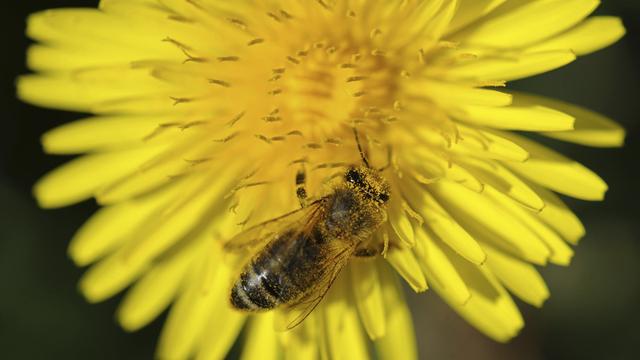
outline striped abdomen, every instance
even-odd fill
[[[294,233],[285,233],[261,251],[244,267],[239,278],[234,285],[231,292],[231,302],[234,307],[241,310],[251,311],[270,310],[280,305],[290,303],[298,299],[314,286],[320,277],[317,264],[323,252],[322,246],[323,240],[319,231],[313,231],[311,235],[307,237],[299,236],[293,239]]]

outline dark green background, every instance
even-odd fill
[[[640,265],[638,177],[640,93],[640,45],[640,0],[607,0],[597,13],[621,16],[628,30],[626,38],[611,48],[584,58],[565,68],[535,78],[513,83],[513,87],[570,101],[604,113],[621,122],[628,130],[627,145],[622,149],[593,149],[553,142],[555,147],[600,173],[611,188],[604,203],[569,202],[585,223],[589,233],[577,249],[573,264],[568,269],[552,266],[543,270],[552,294],[542,311],[520,303],[527,324],[522,334],[508,345],[495,344],[466,324],[431,292],[421,296],[410,296],[416,320],[421,357],[430,359],[636,359],[640,342],[640,280]],[[1,88],[0,167],[0,359],[151,359],[162,319],[137,333],[128,335],[116,325],[113,314],[119,299],[96,305],[88,305],[75,289],[81,273],[66,256],[66,246],[74,231],[93,210],[95,206],[89,202],[61,210],[45,211],[37,207],[29,190],[37,178],[68,159],[43,155],[38,142],[39,136],[47,130],[80,116],[76,114],[41,109],[22,104],[15,99],[14,77],[25,72],[24,55],[28,41],[24,36],[24,20],[28,13],[46,8],[69,6],[94,6],[97,1],[81,0],[53,1],[22,0],[2,2]]]

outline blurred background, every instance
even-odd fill
[[[542,270],[552,295],[541,311],[519,302],[527,324],[520,336],[507,345],[498,344],[486,338],[464,322],[432,292],[419,296],[409,294],[415,320],[421,359],[636,359],[640,342],[640,208],[638,170],[640,162],[640,0],[606,0],[596,13],[621,16],[629,32],[624,39],[608,49],[578,60],[568,67],[534,78],[512,83],[512,87],[569,101],[603,113],[622,123],[628,131],[627,144],[623,149],[595,149],[553,142],[555,148],[595,170],[608,182],[610,189],[603,204],[569,200],[570,204],[586,225],[587,235],[582,241],[569,268],[550,266]],[[71,6],[96,6],[97,0],[22,0],[2,3],[2,30],[6,47],[0,57],[2,127],[0,131],[0,359],[142,359],[151,358],[164,318],[137,333],[127,334],[113,320],[118,298],[96,305],[87,304],[77,290],[76,284],[83,270],[76,268],[66,255],[66,247],[74,232],[96,207],[90,202],[54,211],[45,211],[38,208],[31,194],[31,187],[40,176],[69,159],[43,155],[38,138],[48,129],[81,117],[77,114],[36,108],[19,102],[15,97],[14,78],[26,72],[24,55],[29,42],[24,35],[25,18],[29,13],[47,8]]]

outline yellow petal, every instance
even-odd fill
[[[515,203],[510,199],[501,194],[492,191],[488,191],[488,195],[498,202],[507,209],[535,234],[546,244],[550,251],[549,260],[553,263],[565,266],[569,264],[573,255],[573,251],[563,240],[560,236],[543,222],[536,217],[536,213],[522,207]]]
[[[97,9],[85,8],[52,9],[32,14],[27,20],[27,35],[33,39],[58,46],[81,48],[93,50],[97,48],[110,48],[112,54],[127,53],[130,60],[143,56],[159,58],[172,56],[176,58],[176,50],[161,44],[162,36],[158,37],[155,32],[149,30],[156,30],[143,21],[131,22],[121,16],[113,16]],[[164,21],[165,27],[172,26],[170,22]],[[107,53],[106,62],[111,57]],[[93,56],[100,57],[94,52]]]
[[[325,301],[321,304],[323,314],[324,334],[320,336],[326,337],[330,359],[344,359],[365,360],[369,359],[366,340],[366,336],[360,324],[357,311],[351,302],[349,297],[348,282],[345,276],[336,280]]]
[[[546,245],[528,228],[507,209],[496,203],[484,193],[480,194],[470,191],[460,186],[442,181],[428,186],[428,187],[441,204],[476,240],[490,243],[523,259],[534,263],[544,265],[549,257],[550,252]],[[491,191],[490,187],[484,191]]]
[[[618,147],[623,145],[625,136],[625,130],[618,124],[612,120],[602,115],[584,108],[553,99],[527,94],[518,93],[514,95],[521,101],[532,104],[538,104],[561,111],[575,118],[575,129],[572,131],[552,132],[542,133],[546,136],[561,140],[580,144],[588,146],[601,147]]]
[[[418,358],[415,336],[411,314],[403,295],[402,288],[395,274],[386,267],[380,267],[380,280],[382,284],[385,307],[388,311],[386,313],[386,321],[388,330],[385,336],[374,343],[376,351],[380,359],[385,359],[412,360]]]
[[[444,178],[459,184],[477,192],[481,192],[484,185],[468,171],[463,167],[449,159],[446,159],[439,154],[433,152],[432,149],[425,147],[416,147],[405,159],[408,163],[407,168],[415,169],[413,174],[417,179],[422,178],[424,182],[428,183],[434,179]]]
[[[279,359],[279,355],[280,351],[276,334],[273,327],[273,312],[266,312],[268,313],[253,316],[249,323],[242,353],[240,360],[250,360],[257,359],[274,360]]]
[[[495,107],[466,105],[460,106],[460,112],[456,116],[458,119],[471,124],[493,128],[502,129],[532,131],[553,131],[572,130],[574,127],[574,118],[564,113],[542,106],[522,106],[516,100],[512,106],[506,107]]]
[[[488,255],[487,265],[504,285],[514,294],[524,301],[534,306],[541,307],[544,302],[549,296],[549,291],[542,277],[535,268],[535,267],[522,261],[512,257],[489,246],[484,247]]]
[[[216,271],[211,283],[211,290],[205,292],[202,287],[203,279],[209,270],[202,268],[206,262],[205,256],[221,259],[221,253],[201,253],[199,258],[193,264],[182,293],[172,307],[161,334],[157,351],[157,357],[165,359],[180,359],[187,358],[197,350],[198,341],[204,332],[209,321],[214,321],[218,323],[217,331],[208,335],[215,335],[208,338],[207,342],[214,342],[217,346],[228,349],[230,343],[225,336],[225,332],[234,330],[231,326],[237,324],[220,322],[222,320],[230,320],[235,317],[228,301],[229,281],[231,277],[231,271],[226,265],[216,260],[211,266],[216,266]],[[228,341],[222,342],[218,337]],[[219,355],[225,356],[226,351]],[[220,327],[220,324],[225,324],[225,327]],[[215,347],[214,351],[220,350]]]
[[[145,326],[162,313],[172,301],[183,283],[187,271],[193,263],[194,256],[202,247],[192,245],[175,255],[156,264],[128,291],[117,312],[117,318],[122,327],[128,331],[135,331]]]
[[[492,159],[510,161],[515,161],[522,162],[529,158],[528,152],[515,143],[511,141],[496,135],[491,132],[459,124],[458,125],[460,132],[461,139],[457,145],[452,148],[453,152],[463,154],[469,156],[474,156]]]
[[[570,51],[549,51],[545,52],[531,53],[516,55],[514,53],[513,58],[497,58],[490,56],[452,66],[451,70],[447,71],[446,76],[453,79],[474,79],[478,81],[508,81],[520,79],[544,73],[564,66],[574,61],[577,57]]]
[[[479,19],[481,19],[500,5],[506,1],[504,0],[459,0],[458,9],[447,30],[448,33],[452,33],[461,29]]]
[[[377,268],[377,262],[366,260],[354,260],[351,265],[350,269],[351,275],[351,282],[355,300],[361,320],[368,335],[371,340],[375,340],[384,336],[386,332],[385,311]]]
[[[451,258],[455,261],[454,266],[459,270],[470,290],[472,295],[468,302],[463,305],[455,304],[445,293],[439,292],[444,299],[465,319],[488,336],[499,342],[506,342],[518,334],[524,323],[521,315],[510,296],[489,270],[484,266],[477,266],[460,259]]]
[[[178,182],[189,175],[189,171],[201,159],[206,159],[202,149],[202,142],[194,141],[201,146],[194,149],[184,149],[182,143],[172,145],[174,146],[139,165],[136,171],[113,182],[108,186],[103,187],[95,196],[99,204],[106,205],[117,203],[131,199],[158,188]],[[189,140],[198,140],[192,138]]]
[[[279,333],[281,342],[281,347],[286,350],[283,351],[285,360],[291,360],[306,359],[313,360],[317,359],[320,353],[320,348],[326,339],[318,339],[318,333],[320,329],[318,317],[323,316],[323,311],[319,309],[310,314],[300,325],[291,330]]]
[[[195,357],[198,360],[221,360],[227,358],[227,354],[238,337],[247,317],[244,313],[226,308],[222,309],[211,316],[202,335],[202,339],[206,339],[206,341],[200,341],[199,348]],[[221,330],[221,324],[224,324],[224,328]],[[220,306],[225,306],[225,303]]]
[[[436,240],[437,236],[427,229],[416,228],[417,243],[415,252],[422,266],[429,281],[437,283],[440,290],[447,293],[453,301],[459,304],[463,304],[467,302],[471,295],[466,285],[444,252],[446,247],[441,241]]]
[[[569,243],[576,245],[581,238],[585,235],[585,229],[582,223],[579,219],[564,203],[559,197],[552,192],[539,186],[534,186],[534,190],[542,197],[546,205],[544,209],[538,214],[539,218],[561,235]]]
[[[125,261],[125,251],[119,250],[92,266],[82,277],[79,284],[80,290],[87,300],[92,303],[103,301],[121,291],[129,285],[141,275],[148,267],[148,263],[144,261]]]
[[[538,194],[537,194],[524,182],[518,177],[498,162],[490,161],[475,160],[470,158],[458,159],[463,165],[485,184],[490,186],[526,207],[533,210],[538,211],[542,210],[545,204]]]
[[[158,116],[113,116],[111,117],[95,117],[72,122],[61,126],[49,131],[43,135],[42,142],[45,152],[52,154],[76,154],[129,146],[143,145],[143,139],[153,133],[160,124],[170,121],[168,117],[163,118]]]
[[[134,69],[127,68],[113,69],[106,71],[98,78],[91,77],[83,78],[76,74],[68,74],[62,73],[47,75],[28,75],[18,78],[17,89],[18,97],[27,102],[40,106],[66,110],[89,112],[99,110],[99,106],[108,104],[115,101],[138,98],[151,95],[161,96],[167,104],[172,105],[171,97],[180,95],[170,91],[166,84],[153,78],[146,69]]]
[[[577,26],[566,32],[528,48],[527,51],[533,52],[564,49],[570,49],[579,56],[586,55],[606,47],[616,42],[623,37],[626,31],[624,26],[620,18],[608,16],[595,16],[587,19]]]
[[[477,242],[464,228],[459,225],[455,218],[448,213],[429,192],[428,189],[420,186],[410,179],[406,179],[403,183],[403,195],[411,204],[413,208],[421,214],[425,222],[425,226],[432,230],[449,246],[466,259],[476,264],[480,264],[485,261],[486,256]]]
[[[219,216],[225,213],[227,203],[219,200],[226,194],[224,184],[218,186],[213,180],[211,176],[202,176],[193,180],[192,184],[182,183],[183,192],[182,197],[162,210],[154,219],[154,225],[142,227],[134,234],[136,241],[130,242],[123,248],[127,257],[139,261],[150,261],[179,241],[194,236],[198,235],[202,232],[211,234],[215,231],[227,228],[228,224],[234,220],[232,216]]]
[[[596,174],[582,165],[565,157],[558,153],[535,142],[514,134],[500,133],[505,137],[517,143],[530,153],[531,157],[525,163],[504,163],[520,175],[552,190],[573,197],[584,200],[602,200],[608,188],[607,184]]]
[[[388,250],[386,259],[398,273],[412,288],[415,292],[422,292],[427,290],[428,286],[425,278],[420,266],[411,250],[401,246],[395,246]]]
[[[85,266],[108,253],[123,243],[129,240],[132,235],[155,213],[162,209],[183,190],[176,185],[134,200],[103,208],[91,217],[76,233],[71,241],[68,251],[69,255],[78,266]]]
[[[422,81],[411,81],[407,87],[407,91],[413,91],[417,94],[423,94],[434,100],[444,106],[457,106],[460,104],[490,106],[497,107],[510,105],[512,101],[512,95],[493,90],[478,88],[462,85],[431,80],[424,80]]]
[[[500,9],[486,20],[456,35],[453,39],[484,46],[502,48],[518,48],[534,43],[559,33],[575,25],[591,13],[599,5],[599,0],[541,0],[525,2],[522,6],[500,13]]]
[[[140,164],[148,160],[161,150],[157,147],[145,147],[83,156],[69,162],[45,175],[34,187],[34,193],[40,205],[46,208],[52,208],[65,206],[85,200],[91,197],[101,188],[136,169]]]
[[[407,246],[412,247],[415,243],[412,225],[406,213],[403,208],[401,199],[395,199],[391,201],[389,212],[387,212],[389,218],[388,222],[391,228],[394,232]]]

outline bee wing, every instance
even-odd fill
[[[318,217],[322,198],[311,203],[307,207],[295,210],[275,218],[253,226],[241,232],[225,243],[223,248],[227,251],[234,252],[242,251],[247,249],[260,247],[268,243],[289,230],[294,229],[298,232],[303,232],[313,227]]]
[[[293,329],[305,320],[308,315],[316,308],[325,296],[335,280],[355,251],[356,246],[335,245],[327,256],[326,260],[320,266],[319,272],[323,276],[317,281],[317,285],[305,296],[295,303],[284,309],[282,315],[276,318],[276,330],[284,331]]]

